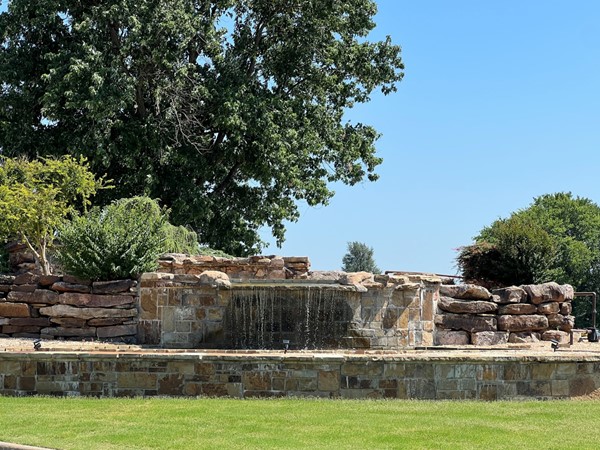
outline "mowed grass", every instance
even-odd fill
[[[458,449],[481,448],[508,449],[596,449],[600,444],[600,401],[496,402],[371,401],[302,399],[268,400],[201,399],[174,399],[158,398],[136,399],[49,398],[45,397],[20,398],[0,397],[0,441],[65,449],[216,449],[311,448],[366,449],[401,448],[420,449]]]

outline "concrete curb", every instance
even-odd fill
[[[53,450],[48,448],[25,445],[16,444],[5,442],[0,442],[0,450]]]

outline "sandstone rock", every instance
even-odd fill
[[[491,298],[491,295],[489,291],[483,287],[471,284],[463,284],[459,285],[440,285],[440,295],[453,298],[460,299],[487,300]]]
[[[53,305],[55,306],[40,308],[40,313],[46,316],[55,317],[71,317],[85,319],[104,318],[127,317],[134,317],[138,314],[137,309],[119,309],[97,308],[79,308],[67,305]]]
[[[535,332],[511,332],[509,338],[509,343],[534,343],[540,341],[540,334]]]
[[[541,336],[541,340],[544,341],[556,340],[560,343],[570,343],[570,334],[564,331],[552,330],[548,330],[543,332]]]
[[[534,314],[537,312],[537,308],[535,305],[527,303],[515,303],[513,304],[506,304],[499,307],[498,314],[503,315],[513,315]]]
[[[4,303],[0,303],[0,317],[11,318],[26,317],[30,316],[29,310],[29,306],[24,303],[6,303],[2,302]]]
[[[47,318],[40,318],[24,317],[19,318],[13,318],[9,319],[9,324],[17,326],[31,326],[46,327],[50,325],[50,320]]]
[[[134,280],[126,279],[124,280],[105,281],[95,282],[92,283],[92,292],[95,294],[111,294],[118,293],[129,292],[132,287],[135,287],[136,283]]]
[[[14,335],[16,333],[39,333],[41,329],[41,327],[37,326],[22,326],[4,325],[6,326],[2,326],[2,333]]]
[[[515,286],[512,286],[503,288],[492,290],[492,294],[496,296],[494,299],[497,303],[506,304],[515,303],[519,303],[526,299],[526,294],[525,290],[519,287]]]
[[[308,273],[308,279],[316,281],[327,281],[338,282],[344,273],[345,272],[339,271],[313,271]]]
[[[96,337],[96,328],[92,327],[84,328],[75,328],[53,327],[44,328],[39,332],[43,335],[66,337]]]
[[[456,313],[481,314],[497,312],[498,307],[495,303],[486,301],[468,300],[457,300],[450,297],[439,297],[438,306],[441,310]]]
[[[51,289],[58,292],[67,292],[84,293],[88,293],[91,291],[91,287],[87,285],[81,284],[75,284],[69,283],[62,281],[58,281],[51,285]]]
[[[444,329],[462,330],[470,332],[485,331],[497,331],[497,321],[495,316],[478,316],[466,314],[458,314],[446,313],[436,315],[434,320],[436,325]]]
[[[527,294],[531,303],[535,304],[539,304],[547,302],[561,302],[573,300],[574,292],[572,286],[568,285],[560,285],[554,282],[547,283],[536,285],[525,285],[521,286]]]
[[[127,322],[132,322],[127,318],[105,318],[101,319],[89,319],[87,322],[89,326],[100,327],[112,326],[125,324]]]
[[[26,284],[35,284],[37,285],[39,277],[39,275],[30,272],[26,272],[18,275],[14,278],[13,284],[19,285]]]
[[[24,284],[20,285],[13,285],[11,290],[15,292],[33,292],[37,289],[37,285],[35,284]]]
[[[484,331],[480,332],[475,332],[471,334],[471,341],[473,345],[482,346],[499,345],[508,343],[509,333],[500,331],[499,332],[489,331]]]
[[[38,289],[33,292],[20,292],[12,291],[7,295],[7,299],[13,302],[17,302],[35,304],[48,304],[52,305],[57,303],[58,299],[58,295],[56,292],[44,289]]]
[[[135,335],[137,332],[137,325],[119,325],[117,326],[112,326],[100,327],[96,329],[96,333],[99,338],[111,338],[115,337]]]
[[[565,302],[560,304],[560,314],[567,316],[571,314],[572,312],[572,303],[570,302]]]
[[[57,282],[61,280],[61,277],[56,275],[40,275],[38,281],[39,286],[48,287]]]
[[[340,284],[345,285],[355,285],[360,284],[364,282],[374,282],[374,276],[372,273],[361,271],[363,272],[356,272],[342,273],[339,280]]]
[[[230,288],[231,284],[228,275],[222,272],[216,271],[203,271],[199,276],[199,283],[216,287]]]
[[[67,305],[91,307],[100,307],[107,308],[117,306],[133,306],[134,302],[134,297],[130,295],[102,295],[92,294],[70,293],[64,293],[59,296],[58,303]]]
[[[547,316],[549,324],[548,327],[552,329],[557,329],[568,332],[574,328],[574,324],[575,320],[574,316],[565,316],[561,314],[553,314]]]
[[[85,327],[86,323],[86,319],[75,318],[63,317],[53,318],[49,319],[52,323],[57,324],[63,327],[68,328],[81,328]]]
[[[541,315],[502,315],[498,317],[498,329],[504,331],[509,331],[513,332],[520,331],[534,331],[548,329],[548,317]]]
[[[437,330],[435,334],[435,345],[468,345],[470,342],[469,333],[465,331]]]
[[[543,314],[547,315],[554,314],[558,314],[560,310],[560,304],[556,302],[551,302],[547,303],[543,303],[538,305],[537,308],[539,314]]]

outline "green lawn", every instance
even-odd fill
[[[156,399],[22,398],[0,397],[0,441],[67,449],[127,449],[153,448],[168,449],[301,448],[370,449],[393,448],[429,449],[491,448],[520,449],[597,449],[600,441],[600,401],[492,402],[365,401],[297,399],[287,400],[174,399]]]

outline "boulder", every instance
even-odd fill
[[[509,331],[513,332],[522,331],[534,331],[548,329],[548,317],[541,315],[502,315],[498,317],[498,329],[504,331]]]
[[[17,302],[33,304],[46,304],[53,305],[58,302],[58,295],[56,292],[44,289],[38,289],[33,292],[20,292],[12,291],[7,295],[7,299],[12,302]]]
[[[550,302],[546,303],[538,304],[537,309],[538,313],[541,314],[547,315],[554,314],[558,314],[560,311],[560,304],[556,302]]]
[[[55,305],[53,306],[40,308],[40,313],[46,316],[55,317],[71,317],[84,319],[105,318],[128,317],[134,317],[138,314],[137,309],[125,309],[93,308],[79,308],[67,305]]]
[[[374,276],[372,273],[363,271],[361,272],[354,272],[344,273],[340,275],[339,283],[343,285],[355,285],[360,284],[364,282],[374,282]]]
[[[495,303],[486,301],[470,300],[459,300],[449,297],[441,296],[438,302],[438,306],[441,310],[454,313],[483,314],[497,312],[498,307]]]
[[[572,312],[572,303],[570,302],[565,302],[560,304],[560,309],[559,313],[566,316],[570,315]]]
[[[475,332],[471,334],[471,341],[473,345],[481,346],[500,345],[508,343],[509,333],[501,331],[496,332],[492,331],[484,331],[480,332]]]
[[[548,316],[549,328],[556,329],[568,332],[574,328],[575,316],[565,316],[561,314],[553,314]]]
[[[485,331],[497,331],[497,321],[495,316],[478,316],[466,314],[458,314],[446,313],[436,315],[434,320],[436,325],[444,329],[462,330],[470,332]]]
[[[558,302],[571,301],[574,296],[574,292],[572,286],[568,285],[560,285],[554,282],[535,285],[525,285],[521,286],[526,292],[531,303],[535,304],[539,304],[547,302]]]
[[[548,341],[555,340],[561,343],[570,343],[570,334],[564,331],[554,330],[548,330],[543,332],[541,336],[541,341]]]
[[[513,315],[534,314],[538,311],[536,305],[531,304],[527,303],[515,303],[513,304],[506,304],[499,307],[498,314],[501,315]]]
[[[24,303],[6,303],[2,302],[4,303],[0,303],[0,317],[11,318],[18,318],[20,317],[25,318],[30,316],[29,305]]]
[[[203,271],[199,276],[199,283],[202,284],[209,285],[213,287],[217,287],[230,288],[231,284],[228,276],[225,272],[215,271],[210,270],[208,271]]]
[[[491,291],[494,297],[493,301],[502,304],[520,303],[526,298],[526,294],[525,290],[519,287],[515,286],[505,287],[506,288],[496,289]]]
[[[308,279],[316,281],[327,281],[338,282],[344,273],[345,272],[339,271],[313,271],[308,273]]]
[[[440,285],[440,295],[453,298],[460,299],[485,300],[489,300],[491,296],[490,292],[486,289],[480,286],[472,284],[463,284],[459,285]]]
[[[534,343],[540,341],[540,334],[535,332],[511,332],[509,336],[509,343]]]
[[[437,330],[435,334],[435,345],[468,345],[470,342],[470,336],[468,332],[464,331],[438,330]]]

